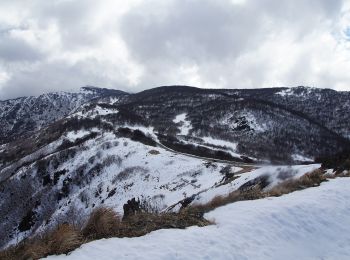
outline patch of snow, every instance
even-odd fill
[[[215,94],[204,94],[202,95],[212,99],[217,99],[215,98],[221,97],[221,95]]]
[[[118,238],[104,239],[87,243],[68,255],[52,256],[46,258],[51,260],[68,259],[76,260],[102,259],[255,259],[350,259],[350,195],[349,191],[350,178],[339,178],[321,184],[321,186],[296,192],[279,197],[233,203],[216,209],[204,216],[210,220],[215,220],[215,225],[204,227],[191,227],[184,230],[174,229],[155,231],[145,236],[133,238]]]
[[[291,95],[293,95],[293,90],[291,88],[285,89],[280,91],[274,94],[279,95],[283,97]]]
[[[177,115],[173,121],[176,124],[180,124],[180,135],[188,135],[190,130],[192,129],[191,122],[188,120],[186,120],[187,115],[186,113],[182,113],[182,114]]]
[[[263,132],[267,130],[267,128],[266,124],[259,124],[257,121],[257,120],[254,115],[250,112],[247,111],[242,113],[242,116],[244,116],[248,123],[249,127],[255,131],[256,132]]]
[[[121,99],[118,97],[110,97],[109,99],[109,103],[112,104],[113,104],[119,101]]]
[[[122,126],[125,127],[129,128],[133,130],[139,130],[147,135],[151,136],[154,140],[158,142],[158,138],[156,134],[155,135],[154,127],[150,126],[149,127],[134,125],[135,126],[127,125]]]
[[[236,151],[237,147],[238,144],[223,140],[215,139],[211,137],[201,137],[201,138],[205,143],[212,144],[212,145],[226,147],[230,149],[234,152]]]
[[[80,118],[94,118],[97,116],[103,116],[111,114],[115,114],[119,112],[117,109],[109,108],[104,108],[97,104],[96,107],[87,111],[86,112],[83,105],[77,112],[76,112],[67,117],[69,118],[74,117],[76,116]]]
[[[267,130],[268,128],[266,123],[262,123],[258,121],[254,114],[250,111],[245,110],[239,113],[228,113],[221,118],[221,120],[219,120],[219,124],[229,126],[234,129],[238,128],[242,123],[245,123],[252,129],[256,132],[263,132]]]
[[[291,95],[301,98],[305,98],[315,92],[316,88],[312,87],[295,87],[297,88],[292,88],[284,89],[274,94],[279,95],[283,97],[289,96],[293,96]],[[320,93],[314,93],[315,97],[316,98],[320,100],[321,96],[322,97]],[[295,90],[300,90],[302,91],[297,91]]]
[[[298,154],[294,154],[291,156],[294,161],[303,162],[312,162],[315,160],[312,158],[310,158],[303,155]]]
[[[66,137],[71,141],[75,141],[76,139],[81,138],[91,133],[90,132],[90,131],[85,130],[81,129],[82,130],[74,131],[73,131],[66,133]]]
[[[202,142],[189,141],[184,139],[178,138],[180,139],[182,143],[193,145],[197,147],[202,147],[207,148],[211,150],[218,151],[225,151],[234,157],[238,158],[236,159],[241,159],[243,155],[235,152],[230,148],[229,148],[226,146],[222,146],[222,148],[214,147],[212,146],[220,146],[217,144],[210,144],[208,143],[207,145],[202,143]],[[175,152],[181,154],[187,154],[185,153],[176,152],[176,151],[169,148],[167,148]],[[253,160],[256,160],[256,158],[252,157],[247,157]],[[200,157],[202,158],[210,159],[212,158],[206,157]],[[191,156],[196,157],[195,155],[191,155]],[[231,145],[234,145],[234,143],[231,143]],[[197,156],[199,157],[201,156]]]
[[[95,110],[95,112],[99,115],[105,115],[118,113],[119,111],[116,109],[103,108],[98,105]]]
[[[325,173],[325,175],[335,175],[336,171],[333,170],[335,169],[327,169]]]

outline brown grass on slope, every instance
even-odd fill
[[[84,240],[80,234],[80,232],[70,225],[66,224],[62,224],[64,225],[59,225],[56,229],[42,236],[38,236],[24,241],[17,245],[0,252],[0,259],[14,260],[18,260],[37,259],[50,255],[56,254],[57,255],[61,254],[65,254],[73,250],[83,244]]]
[[[319,186],[322,182],[326,181],[328,176],[324,176],[324,171],[318,169],[314,171],[304,175],[298,179],[293,179],[287,180],[275,186],[271,190],[264,191],[262,186],[258,183],[255,185],[247,189],[239,189],[234,191],[230,193],[226,196],[217,196],[207,203],[203,204],[199,204],[191,206],[191,208],[204,212],[208,212],[218,207],[222,206],[239,201],[260,199],[265,197],[278,196],[311,187]]]
[[[113,236],[117,234],[121,224],[121,218],[113,209],[100,207],[94,210],[91,214],[85,226],[82,230],[83,236],[90,240],[103,238],[107,238]]]
[[[43,235],[27,239],[15,246],[9,248],[0,252],[0,259],[13,260],[17,260],[38,259],[50,255],[66,254],[77,248],[84,243],[97,239],[113,237],[135,237],[144,235],[155,230],[169,228],[184,228],[195,225],[199,226],[203,226],[211,224],[208,220],[204,219],[203,214],[199,212],[186,210],[176,213],[148,213],[144,212],[129,216],[126,220],[121,220],[120,216],[111,209],[102,207],[93,211],[83,228],[79,230],[68,224],[60,225],[54,230]]]
[[[267,197],[268,196],[279,196],[293,192],[299,190],[305,189],[311,187],[315,187],[319,186],[322,182],[327,181],[328,176],[324,176],[324,171],[320,169],[317,169],[313,171],[302,176],[298,179],[293,179],[287,180],[277,185],[271,189],[266,192]]]

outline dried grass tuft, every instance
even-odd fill
[[[86,238],[91,239],[96,239],[105,238],[109,237],[114,236],[118,233],[118,228],[119,230],[121,220],[120,217],[112,208],[101,207],[94,210],[91,214],[85,226],[82,231],[82,233]]]

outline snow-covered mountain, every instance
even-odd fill
[[[122,91],[85,87],[78,93],[51,93],[42,95],[38,97],[26,97],[0,102],[0,122],[2,126],[0,133],[0,144],[20,136],[26,135],[70,114],[87,102],[93,100],[102,102],[102,98],[111,97],[105,103],[114,105],[119,112],[115,117],[120,121],[147,126],[153,126],[157,132],[166,136],[177,136],[177,140],[171,140],[179,147],[184,146],[186,142],[185,138],[206,137],[210,136],[230,141],[235,144],[236,149],[239,153],[262,159],[273,161],[292,161],[296,158],[308,158],[312,160],[316,157],[342,150],[344,146],[349,145],[350,119],[350,92],[339,92],[328,89],[320,89],[303,87],[242,90],[211,90],[182,86],[172,86],[156,88],[134,94],[128,94]],[[180,130],[179,125],[183,126]]]
[[[298,95],[298,89],[226,90],[209,90],[180,86],[154,88],[134,94],[102,89],[86,88],[80,93],[53,93],[34,98],[5,101],[1,103],[1,119],[5,126],[1,136],[13,141],[0,145],[0,231],[0,247],[10,244],[49,228],[69,218],[84,218],[95,208],[101,205],[109,206],[121,213],[124,202],[136,196],[161,210],[178,208],[182,200],[188,198],[205,203],[216,195],[225,194],[263,176],[267,188],[288,178],[295,178],[320,166],[319,164],[286,166],[268,166],[271,161],[287,163],[312,162],[315,157],[336,153],[349,147],[349,132],[348,121],[342,124],[342,119],[348,117],[350,113],[338,115],[338,111],[349,112],[349,93],[302,88],[307,94]],[[25,122],[36,122],[29,130],[24,129]],[[321,121],[322,115],[333,116],[338,118]],[[323,102],[311,102],[318,95]],[[344,101],[335,105],[333,99]],[[328,109],[321,108],[322,103],[327,104]],[[305,108],[309,101],[311,107]]]
[[[281,88],[248,90],[210,90],[194,88],[183,86],[173,86],[156,88],[128,96],[126,101],[118,105],[118,109],[133,117],[135,123],[151,125],[161,134],[166,135],[162,140],[177,149],[196,150],[190,147],[185,147],[186,142],[204,144],[203,140],[196,140],[195,138],[215,137],[217,139],[226,140],[235,145],[235,152],[256,158],[272,161],[292,161],[298,158],[308,158],[312,160],[316,157],[343,150],[349,145],[350,119],[349,92],[340,92],[301,87],[294,89]],[[177,139],[167,140],[170,136],[175,136]],[[290,93],[290,95],[284,95],[280,93]]]
[[[2,101],[0,101],[0,123],[1,127],[0,134],[0,144],[10,141],[20,136],[27,135],[40,128],[66,116],[86,102],[96,98],[111,97],[118,97],[126,94],[127,93],[117,90],[105,89],[87,86],[81,88],[80,92],[75,93],[63,92],[58,92],[43,94],[37,97],[34,96],[24,97]]]
[[[261,90],[249,90],[240,91],[240,95],[255,96],[259,99],[272,102],[275,104],[281,105],[288,109],[301,113],[317,123],[324,126],[333,131],[349,139],[350,117],[349,113],[350,107],[350,91],[337,91],[330,89],[324,89],[305,87],[299,86],[301,87],[289,88],[277,88]]]

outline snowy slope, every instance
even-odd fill
[[[39,129],[55,121],[63,118],[83,104],[97,98],[101,99],[107,97],[113,98],[126,95],[126,93],[118,90],[114,90],[91,87],[82,87],[79,92],[55,92],[43,94],[39,96],[32,96],[0,101],[0,123],[1,127],[0,132],[0,143],[4,143],[10,141],[16,137],[27,135],[31,132]]]
[[[216,221],[216,225],[204,227],[191,227],[184,230],[160,230],[138,238],[116,238],[99,240],[84,245],[67,256],[51,256],[47,258],[52,260],[67,259],[77,260],[94,259],[231,259],[350,259],[350,195],[349,191],[350,179],[335,179],[323,184],[319,187],[296,192],[280,197],[234,203],[217,209],[207,214],[206,218]]]
[[[158,147],[150,146],[126,137],[120,136],[119,132],[102,130],[98,125],[94,127],[86,128],[79,124],[80,130],[67,131],[57,140],[1,170],[1,176],[11,176],[3,181],[0,196],[0,210],[7,213],[0,217],[0,227],[4,232],[0,241],[2,245],[14,244],[22,239],[50,228],[69,216],[76,218],[77,211],[80,219],[84,219],[96,207],[102,205],[110,207],[123,214],[123,203],[134,197],[147,201],[160,210],[165,210],[182,200],[195,195],[196,202],[205,202],[217,195],[224,195],[238,188],[245,183],[259,176],[266,175],[272,186],[283,180],[280,173],[287,172],[287,178],[292,178],[311,171],[321,165],[283,166],[256,166],[243,173],[241,165],[236,163],[230,164],[215,162],[192,157]],[[156,136],[151,127],[122,125],[115,125],[114,130],[123,127],[141,131],[156,140]],[[34,214],[31,224],[25,228],[19,229],[19,224],[29,215]],[[227,183],[225,177],[227,172],[236,177],[233,181]],[[108,114],[103,117],[107,121]],[[79,142],[85,138],[86,142]],[[15,200],[17,207],[13,207]],[[177,204],[174,210],[179,209]],[[78,143],[72,146],[72,142]]]

